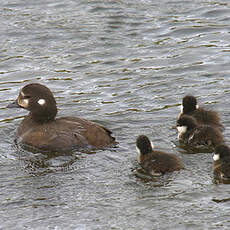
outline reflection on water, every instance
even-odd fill
[[[171,128],[175,123],[182,97],[187,94],[193,94],[204,107],[217,110],[225,127],[224,136],[228,144],[230,140],[228,99],[230,95],[229,75],[230,71],[229,46],[229,24],[230,6],[227,0],[193,1],[174,1],[164,0],[159,2],[146,0],[74,1],[18,1],[2,3],[0,8],[1,30],[0,37],[0,92],[1,96],[0,117],[0,167],[1,207],[0,212],[2,229],[48,229],[203,229],[229,229],[229,185],[213,181],[211,153],[199,151],[196,153],[176,144],[177,134]],[[14,134],[23,116],[28,112],[18,110],[8,111],[5,106],[16,97],[21,89],[26,83],[39,82],[46,85],[55,93],[59,110],[58,116],[80,116],[99,123],[111,129],[120,145],[115,151],[105,150],[97,151],[90,154],[74,151],[69,154],[50,156],[21,149],[14,145]],[[157,148],[176,154],[181,158],[186,169],[174,174],[157,177],[150,177],[142,172],[136,161],[135,139],[140,133],[149,136]]]

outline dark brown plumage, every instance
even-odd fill
[[[221,144],[217,146],[216,146],[213,158],[214,162],[213,163],[213,169],[214,177],[222,182],[230,182],[230,148],[225,144]]]
[[[53,151],[66,150],[76,148],[82,148],[86,147],[99,149],[107,147],[113,147],[116,143],[114,137],[111,136],[111,131],[93,122],[77,117],[67,117],[55,118],[57,113],[56,101],[51,91],[46,86],[36,83],[26,85],[22,88],[16,101],[8,106],[9,108],[16,107],[20,107],[29,110],[29,114],[26,116],[17,129],[16,138],[17,143],[27,145],[45,151]]]
[[[212,110],[207,110],[201,107],[198,107],[197,100],[194,96],[188,95],[184,97],[182,101],[182,110],[179,116],[184,115],[184,114],[193,116],[197,121],[197,122],[199,125],[203,124],[212,126],[217,128],[221,131],[225,130],[224,129],[223,125],[221,124],[219,116],[217,112]]]
[[[224,138],[221,132],[216,128],[212,126],[208,125],[198,125],[198,124],[195,118],[189,115],[181,115],[177,121],[177,123],[176,127],[179,133],[178,132],[178,137],[179,141],[184,142],[182,143],[188,144],[194,147],[199,146],[205,146],[214,147],[219,144],[224,142]]]
[[[160,151],[156,151],[152,149],[151,143],[147,136],[143,135],[141,135],[137,138],[136,142],[136,146],[139,153],[138,160],[138,162],[145,171],[151,174],[158,173],[162,173],[162,174],[175,171],[180,170],[184,168],[181,162],[181,161],[176,155],[167,153]]]

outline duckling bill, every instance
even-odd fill
[[[164,174],[168,172],[171,172],[180,170],[184,168],[181,161],[176,155],[154,150],[150,141],[147,136],[143,135],[141,135],[137,138],[136,143],[136,147],[139,154],[138,158],[138,162],[144,170],[150,174],[159,173]]]
[[[114,147],[116,144],[115,138],[112,136],[112,132],[106,128],[100,125],[82,118],[76,117],[64,117],[56,118],[57,111],[56,101],[50,89],[43,85],[36,83],[26,85],[22,88],[15,102],[11,103],[6,107],[11,108],[22,108],[28,110],[29,113],[20,124],[16,133],[16,141],[18,144],[27,145],[43,151],[60,151],[77,148],[93,148],[100,149],[108,147]]]

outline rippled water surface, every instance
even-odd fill
[[[225,139],[229,144],[230,136],[230,108],[229,104],[230,92],[230,3],[226,0],[163,0],[159,1],[143,0],[68,0],[6,1],[0,0],[0,7],[0,146],[0,229],[66,229],[70,230],[107,229],[230,229],[230,184],[214,184],[212,172],[212,153],[189,154],[175,145],[176,133],[171,128],[175,123],[182,97],[187,94],[194,94],[201,105],[218,111],[225,128]],[[16,97],[21,87],[30,82],[38,82],[46,85],[54,92],[59,108],[59,115],[71,115],[83,117],[101,124],[112,130],[120,146],[114,150],[97,151],[90,154],[75,152],[69,155],[51,157],[38,153],[34,154],[14,147],[14,132],[27,111],[6,109],[6,105]],[[149,179],[138,174],[137,154],[135,148],[135,139],[140,134],[148,135],[156,147],[179,156],[187,169],[171,175]]]

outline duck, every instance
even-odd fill
[[[194,147],[203,146],[214,148],[216,146],[221,143],[224,143],[224,138],[222,134],[218,128],[208,125],[199,125],[197,121],[193,116],[187,115],[182,115],[178,118],[176,126],[172,128],[176,128],[178,132],[178,140],[183,143]]]
[[[183,115],[190,115],[197,119],[198,124],[202,124],[209,125],[213,126],[217,128],[222,132],[223,132],[224,128],[220,121],[220,118],[217,112],[212,110],[207,110],[203,108],[198,106],[196,97],[195,97],[191,95],[186,95],[182,100],[181,111],[179,115],[178,114],[178,118]]]
[[[16,131],[16,136],[15,138],[16,144],[32,147],[34,149],[44,151],[63,151],[77,148],[101,149],[115,147],[117,143],[110,130],[98,124],[83,118],[69,116],[56,118],[57,113],[58,111],[55,98],[53,94],[49,88],[39,83],[31,83],[24,86],[20,91],[16,100],[8,105],[7,108],[21,108],[30,111],[21,122]]]
[[[141,167],[148,173],[152,175],[156,174],[157,173],[163,174],[175,171],[180,171],[178,170],[184,169],[184,167],[180,159],[174,154],[172,154],[166,153],[162,151],[154,150],[153,144],[151,142],[147,136],[143,135],[139,135],[136,140],[136,147],[138,154],[139,152],[137,160]]]
[[[228,145],[222,143],[216,146],[215,149],[213,157],[213,171],[215,179],[218,179],[223,182],[225,181],[229,181],[230,183],[230,149]]]

